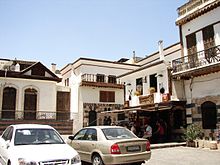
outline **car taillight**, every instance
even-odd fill
[[[113,144],[111,147],[111,154],[121,154],[118,144]]]
[[[150,151],[150,142],[148,140],[146,143],[146,151]]]

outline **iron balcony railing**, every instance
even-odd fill
[[[179,16],[185,15],[187,13],[191,11],[196,8],[205,3],[208,3],[208,1],[213,2],[213,0],[192,0],[182,6],[178,8],[178,9],[177,11]]]
[[[208,49],[201,51],[191,55],[185,56],[184,57],[173,60],[172,63],[173,73],[176,73],[189,70],[192,69],[206,66],[218,63],[220,62],[220,45],[217,46],[213,47],[212,47]]]
[[[70,112],[64,111],[58,111],[54,112],[46,111],[35,111],[27,110],[23,111],[13,110],[3,110],[1,111],[0,112],[0,120],[7,119],[24,120],[71,120],[70,117],[71,116]]]

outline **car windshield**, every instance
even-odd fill
[[[63,144],[64,142],[62,138],[60,136],[55,130],[51,129],[31,129],[27,128],[29,129],[17,129],[15,133],[15,137],[14,144],[17,145],[27,145],[44,144]]]
[[[123,128],[103,128],[102,130],[107,140],[121,139],[125,139],[138,138],[133,134],[127,129]]]

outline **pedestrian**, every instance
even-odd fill
[[[145,138],[149,140],[151,139],[152,135],[152,128],[147,122],[145,125],[144,134],[143,138]]]
[[[154,132],[156,140],[158,143],[164,142],[164,138],[165,132],[164,128],[160,122],[158,120],[156,124],[157,129],[155,133]]]
[[[135,134],[136,134],[136,130],[135,126],[136,126],[134,122],[131,127],[131,131]]]

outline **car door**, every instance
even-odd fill
[[[93,143],[97,140],[97,136],[96,131],[95,129],[88,128],[87,128],[80,130],[74,137],[74,139],[71,144],[72,147],[77,150],[80,155],[80,156],[83,161],[90,162],[91,160],[91,154]]]
[[[11,145],[10,143],[12,139],[13,131],[13,127],[9,126],[11,127],[9,127],[5,130],[0,138],[0,162],[3,164],[7,164],[7,160],[9,159],[8,156],[9,158],[9,153],[8,153],[10,145]]]
[[[89,130],[88,128],[84,138],[84,142],[81,145],[81,147],[85,148],[84,149],[84,153],[86,161],[90,162],[91,160],[93,150],[96,148],[97,138],[97,133],[96,129],[92,128],[89,128]]]

